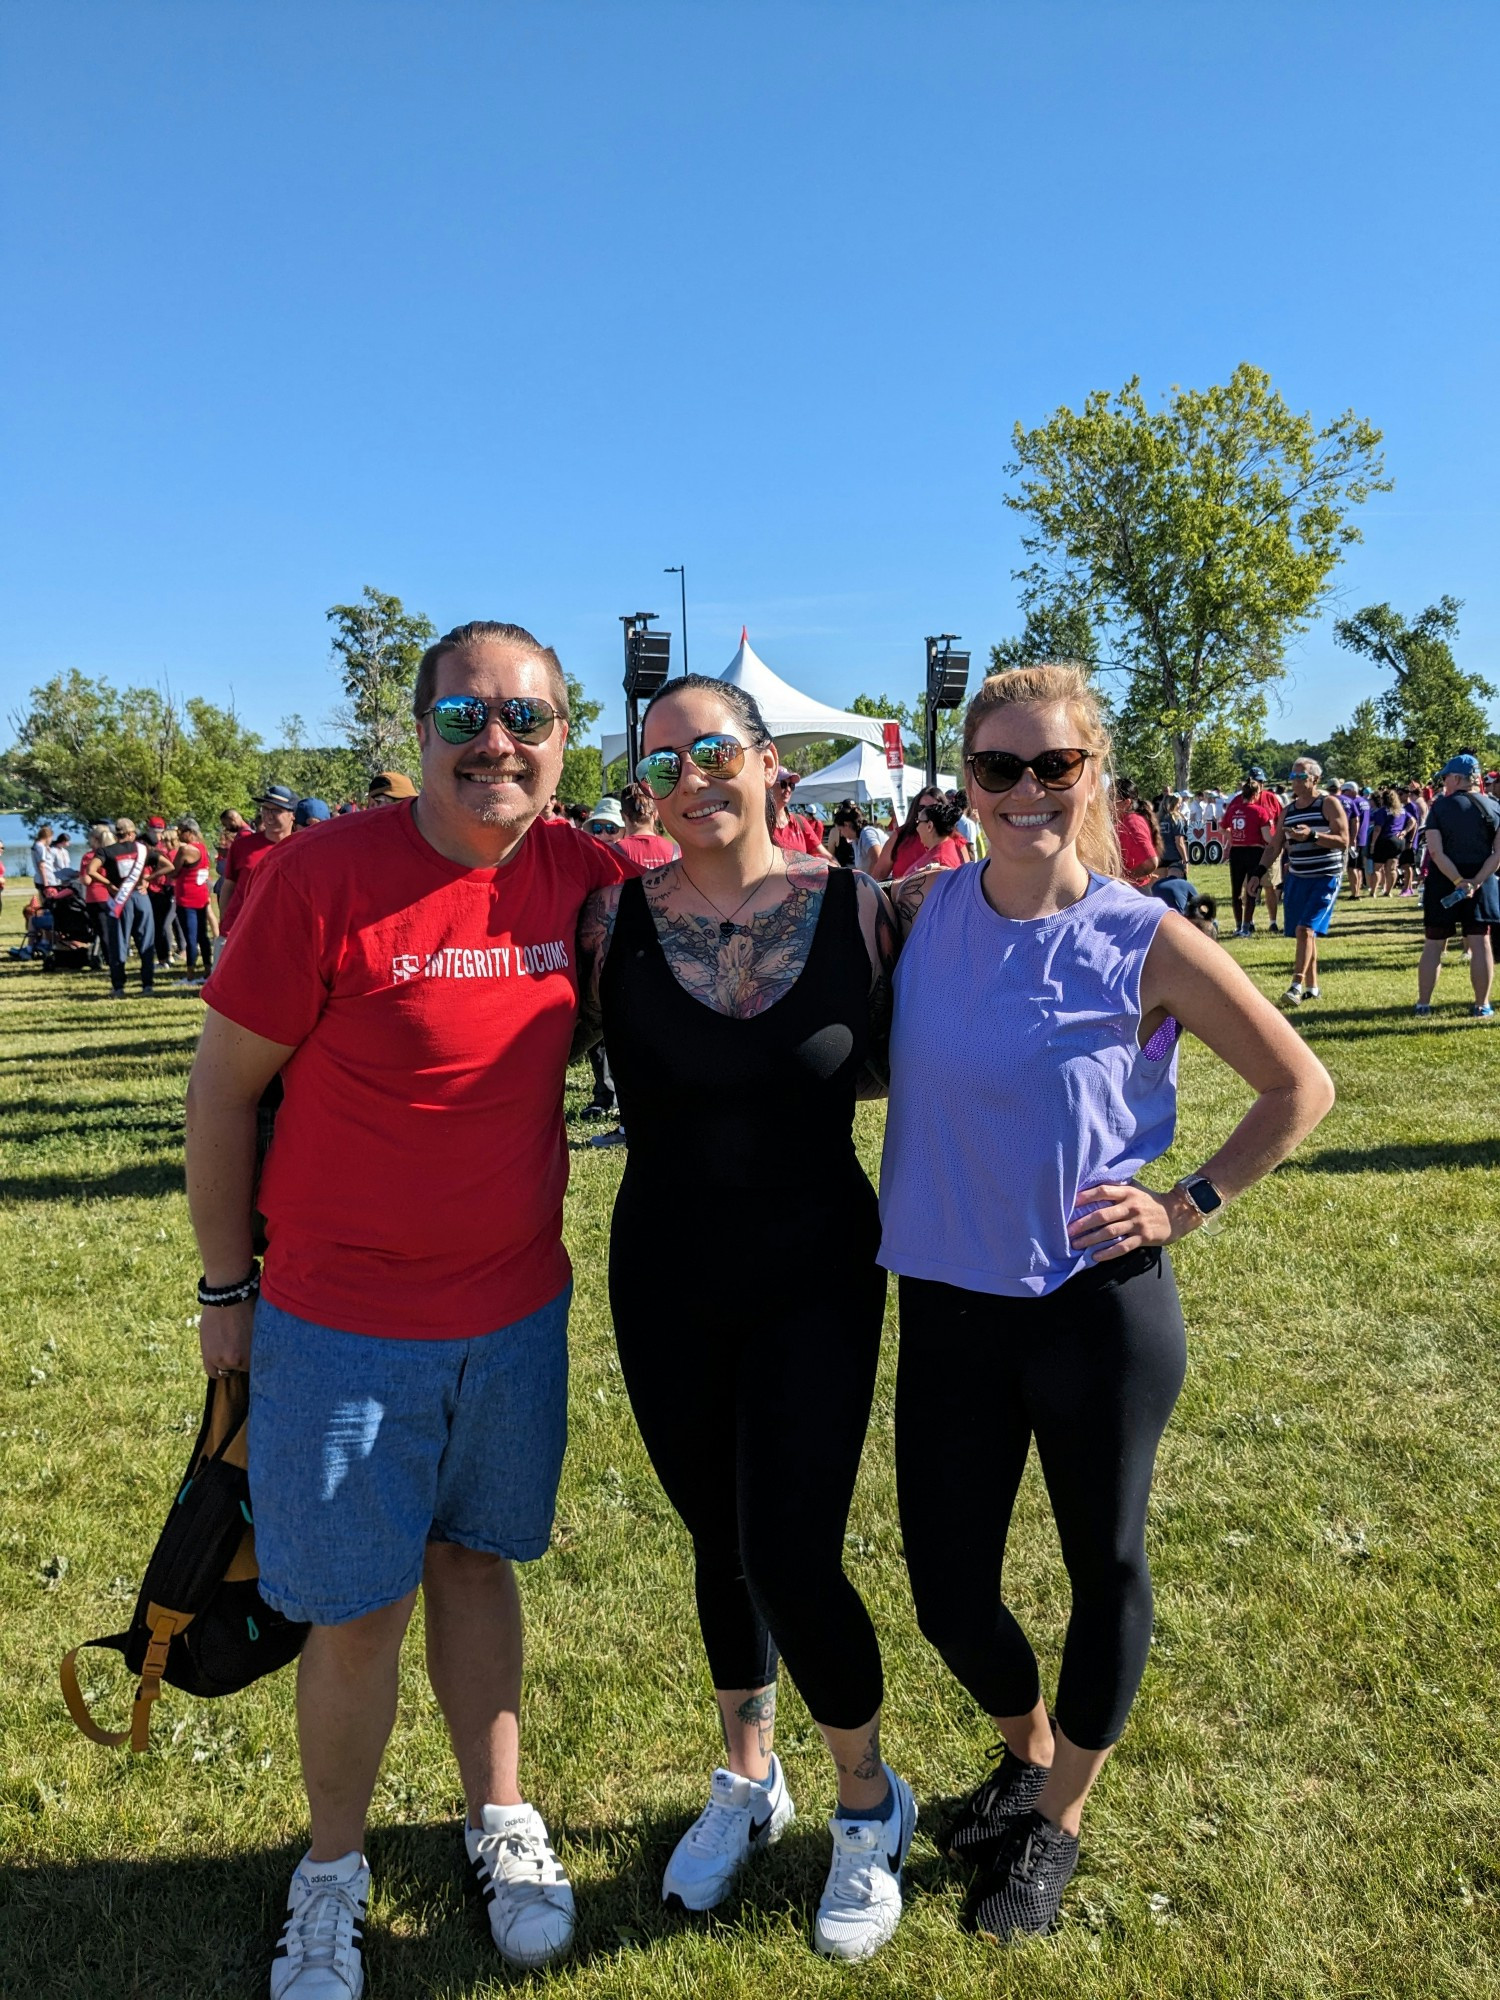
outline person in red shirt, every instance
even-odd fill
[[[362,1849],[367,1806],[394,1715],[398,1654],[419,1582],[425,1591],[428,1674],[450,1729],[469,1810],[464,1839],[500,1952],[515,1966],[541,1966],[569,1946],[573,1897],[540,1816],[518,1790],[521,1627],[513,1565],[547,1549],[566,1429],[566,1322],[571,1273],[561,1234],[568,1154],[563,1118],[564,1078],[577,1011],[576,927],[589,892],[638,872],[609,848],[538,816],[558,782],[567,735],[567,687],[557,656],[520,627],[484,622],[457,627],[424,654],[413,695],[423,767],[417,799],[309,827],[265,857],[203,995],[209,1009],[188,1093],[188,1195],[203,1262],[201,1352],[209,1375],[245,1369],[250,1361],[250,1478],[263,1597],[283,1615],[311,1622],[298,1679],[299,1732],[313,1843],[294,1876],[277,1977],[289,1999],[331,1935],[337,1976],[360,1991],[358,1929],[370,1880]],[[286,1089],[257,1198],[254,1184],[256,1103],[278,1071]],[[256,1199],[269,1236],[263,1277],[250,1256]]]
[[[258,808],[258,824],[256,830],[239,834],[231,845],[224,863],[220,921],[221,936],[227,937],[235,920],[237,900],[242,901],[251,875],[257,866],[296,830],[295,817],[300,795],[287,786],[272,783],[255,801]]]
[[[1143,890],[1149,887],[1159,865],[1161,849],[1160,832],[1154,810],[1148,802],[1139,797],[1133,782],[1122,778],[1115,784],[1116,830],[1125,878]]]
[[[1246,772],[1240,792],[1226,806],[1223,823],[1229,837],[1229,856],[1236,937],[1253,936],[1255,907],[1259,891],[1248,886],[1253,877],[1258,883],[1262,877],[1262,851],[1279,827],[1282,811],[1280,799],[1266,784],[1265,773],[1258,765]],[[1273,929],[1276,915],[1271,888],[1266,886]]]
[[[917,830],[923,849],[923,858],[920,865],[924,867],[955,868],[964,864],[967,858],[967,844],[955,836],[961,814],[957,805],[939,797],[918,811]]]
[[[927,865],[927,853],[918,831],[918,817],[926,807],[942,798],[942,792],[935,785],[923,787],[914,798],[900,827],[889,830],[884,845],[871,862],[869,871],[873,879],[884,882],[899,880],[916,869]]]
[[[791,809],[790,803],[792,791],[799,782],[801,774],[779,766],[770,794],[775,817],[771,833],[772,843],[783,850],[827,856],[821,829],[812,821]]]
[[[114,829],[108,823],[97,823],[89,828],[89,845],[80,857],[79,870],[86,910],[94,936],[89,955],[89,968],[96,971],[106,961],[106,919],[110,891],[101,871],[91,869],[91,864],[115,839]]]
[[[652,870],[678,858],[680,851],[676,842],[662,834],[654,800],[644,786],[631,783],[622,794],[620,802],[626,830],[623,836],[615,843],[617,852],[626,856],[644,870]]]
[[[177,917],[182,929],[185,946],[187,979],[196,983],[198,954],[201,947],[205,978],[212,970],[212,948],[208,926],[208,910],[211,893],[211,872],[206,844],[196,819],[189,816],[178,821],[178,840],[172,859],[171,884]]]

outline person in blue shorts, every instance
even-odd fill
[[[1348,821],[1339,799],[1319,790],[1322,768],[1314,758],[1298,758],[1291,769],[1292,800],[1262,852],[1259,872],[1246,887],[1252,897],[1259,889],[1260,879],[1272,866],[1278,854],[1285,854],[1282,906],[1285,929],[1296,938],[1293,976],[1284,998],[1290,1006],[1321,997],[1318,981],[1318,939],[1327,935],[1342,883],[1350,838]]]

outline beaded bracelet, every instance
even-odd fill
[[[201,1276],[197,1288],[197,1298],[200,1305],[207,1307],[225,1307],[247,1301],[257,1296],[260,1288],[260,1265],[254,1260],[249,1274],[242,1280],[229,1286],[209,1287],[205,1276]]]

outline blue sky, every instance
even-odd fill
[[[1219,380],[1247,358],[1320,420],[1351,406],[1383,428],[1396,490],[1363,509],[1365,541],[1339,573],[1343,610],[1385,598],[1411,613],[1446,591],[1466,600],[1460,658],[1500,681],[1496,220],[1498,10],[1492,6],[1044,4],[632,4],[378,4],[82,4],[7,8],[0,30],[5,479],[0,487],[0,715],[34,682],[67,667],[229,700],[265,734],[293,710],[315,727],[336,701],[323,611],[372,582],[446,625],[477,615],[529,623],[618,715],[619,613],[651,608],[677,628],[675,562],[687,563],[692,663],[717,671],[746,623],[769,663],[826,700],[918,687],[924,632],[957,630],[977,653],[1016,627],[1017,520],[1002,504],[1010,429],[1138,372],[1149,391]],[[1298,649],[1273,731],[1322,736],[1373,684],[1320,625]]]

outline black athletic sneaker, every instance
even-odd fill
[[[1075,1869],[1079,1853],[1079,1840],[1033,1810],[1012,1821],[1006,1842],[996,1850],[987,1871],[976,1884],[968,1906],[968,1917],[975,1931],[998,1941],[1019,1933],[1046,1935],[1056,1923],[1064,1890]]]
[[[988,1861],[1016,1818],[1032,1810],[1049,1774],[1048,1768],[1024,1762],[1001,1744],[994,1749],[1005,1748],[1001,1764],[959,1807],[944,1836],[942,1851],[950,1861],[978,1866]]]

